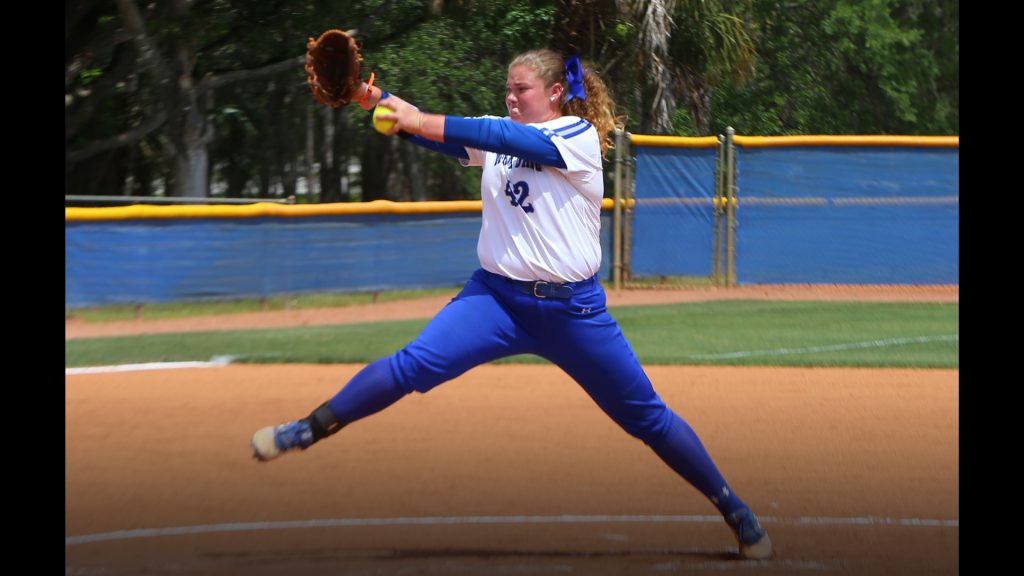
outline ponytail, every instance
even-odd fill
[[[607,87],[601,78],[591,69],[585,69],[583,79],[586,95],[585,99],[574,98],[563,103],[562,109],[565,114],[577,116],[587,120],[596,128],[601,145],[602,157],[606,154],[607,150],[614,147],[609,136],[620,124],[614,113],[615,103]]]

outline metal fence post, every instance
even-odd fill
[[[622,277],[622,197],[623,169],[622,130],[615,129],[614,192],[614,202],[612,224],[612,266],[613,286],[615,290],[621,289]]]
[[[630,133],[625,132],[623,138],[624,154],[624,179],[623,183],[625,195],[623,231],[623,252],[622,267],[623,281],[628,282],[631,277],[631,224],[635,201],[634,194],[634,158],[632,152]]]
[[[722,222],[725,211],[724,205],[725,169],[725,143],[723,135],[719,135],[716,155],[715,188],[713,199],[714,228],[713,233],[712,272],[712,284],[719,288],[722,284]]]
[[[726,229],[726,287],[736,287],[736,273],[735,258],[736,254],[735,237],[736,184],[736,168],[734,138],[735,132],[732,127],[727,127],[725,147],[726,151],[726,185],[725,190],[726,214],[727,218]]]

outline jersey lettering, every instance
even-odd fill
[[[503,154],[496,154],[494,165],[503,165],[507,168],[531,168],[536,171],[540,171],[544,168],[540,164],[509,155]]]
[[[517,182],[513,185],[511,181],[506,181],[505,194],[510,198],[510,202],[513,207],[521,207],[525,213],[530,213],[534,212],[533,204],[526,204],[525,201],[529,194],[529,185],[524,181]]]

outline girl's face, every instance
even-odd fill
[[[544,122],[561,116],[560,101],[562,90],[561,84],[556,83],[549,88],[545,88],[543,80],[528,66],[519,65],[511,68],[508,73],[505,102],[511,119],[516,122],[523,124]]]

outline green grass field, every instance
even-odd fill
[[[959,304],[951,303],[772,302],[768,301],[724,301],[618,308],[611,310],[643,364],[670,364],[959,368]],[[233,362],[268,363],[365,363],[394,352],[414,338],[428,321],[418,320],[366,324],[217,332],[199,332],[74,340],[65,341],[65,367],[172,361],[207,361],[217,357],[231,357]],[[516,356],[501,362],[545,362],[538,357]]]

